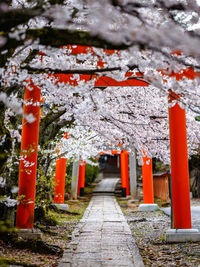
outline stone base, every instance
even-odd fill
[[[194,242],[200,241],[200,233],[198,229],[169,229],[166,233],[166,242],[170,243],[183,242],[193,241]]]
[[[53,203],[55,204],[51,204],[53,205],[60,210],[64,211],[68,211],[69,210],[69,206],[68,205],[63,203],[64,204],[60,203]]]
[[[154,211],[159,210],[159,208],[157,204],[140,204],[139,207],[139,211],[148,211],[146,212],[150,211],[150,212]]]
[[[36,229],[38,230],[34,229],[18,229],[19,232],[17,232],[18,237],[21,238],[28,240],[30,239],[33,240],[37,240],[42,238],[42,234],[40,230]]]

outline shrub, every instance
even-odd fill
[[[86,164],[85,175],[85,184],[87,185],[93,182],[97,176],[99,171],[99,167],[97,166],[91,166],[93,165]]]

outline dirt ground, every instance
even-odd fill
[[[87,197],[81,198],[78,202],[74,202],[66,201],[69,206],[69,211],[72,213],[65,213],[61,214],[54,211],[50,211],[49,216],[57,220],[57,225],[52,226],[39,224],[35,225],[34,229],[37,229],[37,225],[42,231],[42,239],[45,243],[50,245],[57,246],[64,250],[67,245],[71,240],[71,234],[78,222],[81,218],[89,202],[91,195],[90,197],[90,193]],[[0,240],[0,267],[12,266],[37,267],[56,267],[59,259],[63,254],[56,255],[50,254],[45,254],[40,252],[40,247],[38,247],[38,251],[34,252],[29,249],[20,249],[15,246],[11,243],[6,243]]]

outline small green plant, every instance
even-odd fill
[[[11,222],[8,220],[0,220],[0,233],[12,233],[18,231],[13,227],[11,226]]]
[[[55,179],[54,175],[48,176],[50,175],[45,175],[44,170],[45,169],[39,168],[38,171],[37,179],[36,184],[36,196],[35,203],[36,207],[38,206],[42,206],[43,208],[48,209],[49,206],[52,202],[52,197],[54,190]]]
[[[86,185],[90,184],[94,181],[97,176],[99,171],[99,167],[97,166],[92,166],[88,164],[86,164],[85,175],[85,181]]]
[[[160,241],[164,241],[165,240],[165,236],[161,235],[163,236],[160,236],[159,240],[160,238]]]

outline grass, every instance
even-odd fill
[[[79,222],[81,219],[88,205],[89,201],[84,202],[70,203],[70,201],[68,201],[65,203],[69,205],[69,213],[63,213],[63,214],[55,212],[56,211],[50,210],[47,215],[56,221],[57,221],[57,224],[61,224],[67,221],[72,222]],[[77,215],[74,214],[77,213]]]
[[[154,198],[154,200],[155,204],[156,204],[160,207],[170,207],[171,203],[170,205],[170,202],[163,200],[162,200],[158,198]]]
[[[89,194],[93,192],[94,186],[90,185],[91,186],[88,186],[84,188],[84,191],[87,195],[89,192]]]
[[[160,241],[165,241],[165,237],[166,236],[162,235],[159,237]]]
[[[20,265],[18,266],[29,267],[38,267],[38,265],[33,264],[16,260],[14,258],[10,257],[0,257],[0,266],[3,267],[7,267],[12,265],[15,266]]]

